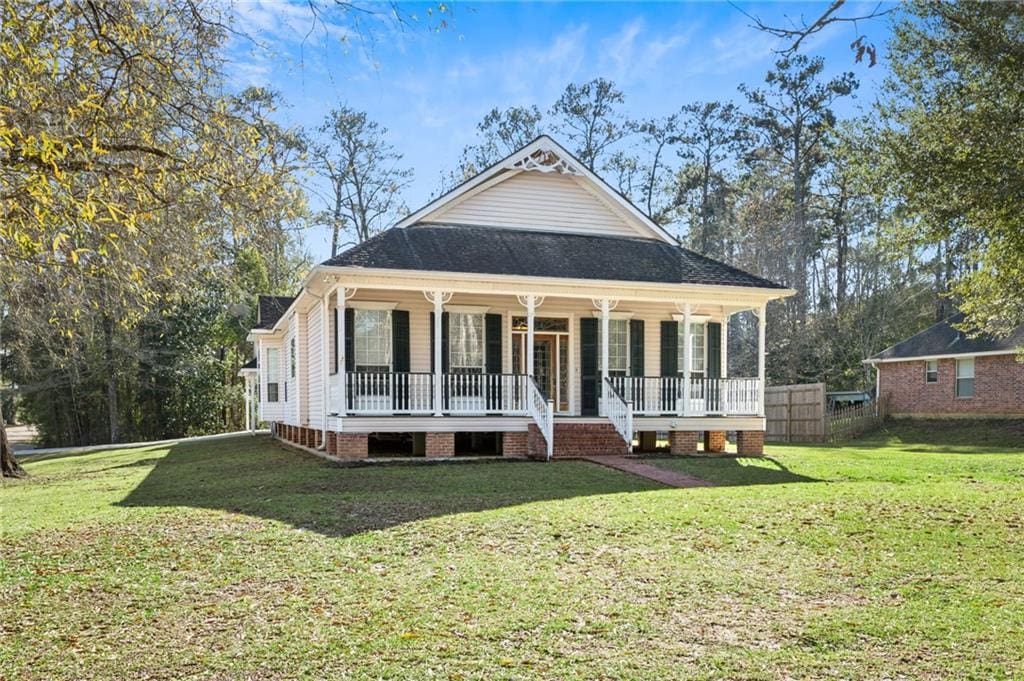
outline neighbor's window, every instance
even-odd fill
[[[925,377],[926,383],[936,383],[938,380],[938,360],[927,360],[925,363]]]
[[[354,330],[353,335],[355,356],[354,364],[356,372],[390,372],[392,368],[392,331],[390,310],[373,310],[355,309],[354,314]]]
[[[449,361],[451,373],[483,373],[485,368],[485,355],[484,314],[480,313],[450,313],[449,318]]]
[[[702,322],[690,322],[690,333],[692,345],[692,351],[690,371],[692,376],[703,377],[706,369],[706,324]],[[684,323],[678,324],[679,334],[677,353],[677,360],[680,374],[685,366],[684,356],[685,352],[685,337],[683,333]]]
[[[266,355],[266,365],[267,399],[268,402],[279,402],[279,352],[278,348],[267,348]]]
[[[974,376],[975,378],[975,363],[974,358],[966,358],[956,360],[956,397],[973,397],[975,393]]]
[[[608,371],[610,376],[623,376],[627,375],[629,364],[629,325],[627,319],[608,319],[609,336]],[[598,362],[599,370],[602,370],[602,360],[603,356],[601,334],[603,325],[599,319],[598,326]]]
[[[289,346],[289,374],[290,378],[295,378],[297,367],[297,351],[296,338],[293,337],[290,341]]]

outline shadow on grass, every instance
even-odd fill
[[[280,445],[268,437],[243,436],[213,442],[181,443],[169,447],[167,455],[158,459],[149,474],[118,505],[130,507],[187,507],[222,510],[278,521],[329,536],[346,536],[444,515],[481,511],[568,498],[663,489],[660,484],[584,462],[563,461],[550,464],[504,460],[431,464],[343,467]]]
[[[674,457],[653,459],[649,462],[653,465],[700,478],[719,486],[740,486],[786,484],[812,482],[819,482],[818,479],[795,473],[773,457],[759,457],[753,458],[728,456],[730,457]]]

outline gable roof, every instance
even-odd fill
[[[547,135],[542,135],[525,146],[415,211],[394,226],[401,228],[422,225],[427,217],[441,210],[446,206],[467,198],[475,192],[481,192],[505,180],[525,172],[559,173],[581,178],[591,191],[637,230],[637,235],[673,243],[677,242],[668,232],[597,175],[591,171],[571,153]]]
[[[869,358],[867,362],[884,361],[893,361],[903,359],[926,358],[960,355],[1013,353],[1024,344],[1024,325],[1020,326],[1005,338],[997,339],[985,334],[972,338],[953,326],[963,322],[964,316],[961,312],[945,320],[937,323],[909,338],[888,348]]]
[[[260,295],[258,299],[258,307],[256,324],[253,329],[271,329],[288,309],[297,298],[293,296],[280,296]]]
[[[671,243],[636,237],[617,237],[455,225],[432,225],[417,225],[415,229],[392,228],[324,262],[325,266],[428,271],[645,282],[652,283],[723,285],[775,289],[787,288]]]

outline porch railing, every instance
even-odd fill
[[[546,396],[534,379],[530,377],[528,387],[528,408],[529,414],[545,439],[546,449],[546,458],[550,460],[553,454],[554,422],[554,401]]]
[[[686,393],[686,378],[679,376],[665,377],[609,377],[609,381],[624,400],[633,402],[633,414],[654,416],[661,415],[695,416],[716,415],[757,415],[761,413],[759,402],[759,380],[755,378],[690,378],[688,400]]]
[[[617,431],[623,438],[632,452],[633,426],[633,405],[631,401],[624,398],[611,378],[607,378],[604,388],[604,397],[605,415],[611,422]]]
[[[527,405],[529,377],[523,374],[444,373],[443,394],[443,413],[463,415],[497,413],[508,415],[526,415],[528,411]]]

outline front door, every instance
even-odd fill
[[[552,336],[535,335],[534,342],[534,372],[538,384],[545,393],[545,397],[557,401],[557,387],[555,383],[554,358],[554,349],[556,338]]]
[[[534,375],[540,388],[546,393],[546,397],[554,400],[556,412],[567,412],[569,408],[569,333],[557,332],[555,333],[534,333]],[[513,337],[513,370],[518,373],[526,373],[526,359],[525,355],[526,333],[515,331]]]

